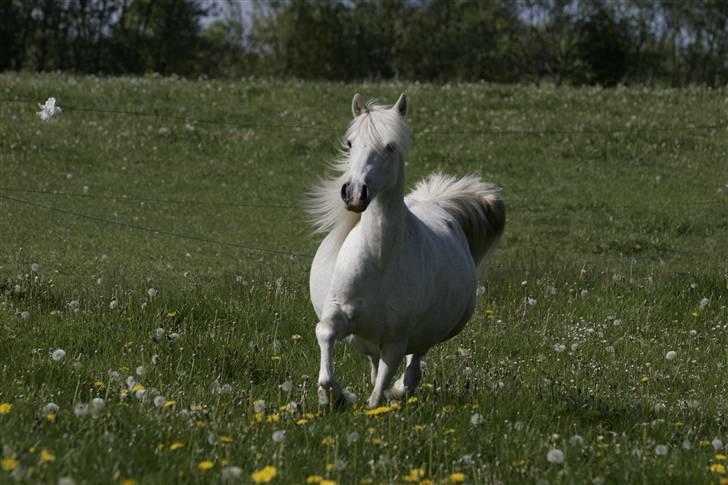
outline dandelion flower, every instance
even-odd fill
[[[11,457],[4,457],[0,462],[0,467],[5,471],[13,471],[17,466],[17,460]]]
[[[476,426],[480,425],[484,422],[484,418],[481,414],[477,413],[475,413],[471,416],[470,421],[471,425]]]
[[[179,449],[185,447],[183,446],[185,445],[180,442],[175,442],[170,445],[169,449],[172,451]]]
[[[118,306],[118,300],[116,299],[112,299],[109,304],[109,308],[112,310],[116,309]]]
[[[152,298],[156,297],[158,293],[156,289],[154,288],[149,288],[147,291],[148,296],[151,298]]]
[[[46,449],[41,450],[40,458],[40,462],[43,463],[51,463],[55,461],[57,457]]]
[[[336,442],[336,440],[332,437],[325,437],[321,442],[322,445],[327,446],[331,446],[335,444]]]
[[[256,483],[267,483],[273,480],[277,476],[278,472],[275,466],[268,465],[263,468],[252,473],[251,476],[252,481]]]
[[[711,444],[714,449],[714,450],[719,451],[723,449],[724,448],[724,444],[723,443],[719,438],[716,438],[712,440]]]
[[[460,472],[456,472],[451,474],[449,478],[451,482],[456,483],[461,483],[465,481],[465,477],[464,473]]]
[[[105,401],[101,398],[97,397],[91,400],[91,410],[94,414],[98,414],[99,413],[103,410],[105,406]]]
[[[208,460],[204,460],[200,462],[199,462],[197,466],[198,470],[203,471],[207,471],[213,468],[214,467],[214,463],[212,461]]]
[[[323,481],[323,477],[319,475],[311,475],[306,478],[306,482],[304,483],[311,484],[319,484]]]
[[[677,356],[677,352],[675,351],[668,351],[665,356],[666,360],[670,361],[674,360]]]
[[[388,406],[382,406],[372,409],[366,411],[367,416],[376,416],[388,413],[393,410],[392,409],[392,408]]]
[[[558,353],[559,353],[563,352],[566,348],[566,346],[564,344],[558,343],[554,345],[554,350]]]
[[[725,474],[726,472],[726,468],[723,464],[717,463],[713,463],[708,469],[708,470],[714,473],[721,474]]]
[[[51,358],[55,361],[60,361],[64,359],[66,355],[66,354],[65,350],[59,348],[59,349],[54,350],[51,355]]]
[[[167,402],[164,396],[159,395],[154,398],[153,401],[154,406],[158,408],[162,408],[165,404]]]
[[[546,457],[548,462],[552,464],[561,464],[565,461],[565,456],[562,450],[554,448],[549,450]]]
[[[62,111],[60,107],[56,106],[56,97],[49,97],[44,104],[37,104],[41,110],[36,113],[42,121],[47,121],[55,116],[59,115]]]
[[[9,414],[12,410],[12,404],[8,403],[0,403],[0,415],[4,415]]]
[[[272,433],[272,440],[276,443],[280,443],[284,441],[286,437],[286,431],[281,430],[277,430]]]
[[[351,444],[359,441],[360,437],[359,433],[355,431],[354,431],[347,434],[347,442]]]
[[[656,456],[665,456],[667,455],[669,450],[667,446],[665,445],[660,444],[655,447],[654,451]]]
[[[290,393],[293,388],[293,384],[289,381],[287,380],[280,385],[278,386],[283,392]]]
[[[423,478],[425,474],[425,470],[422,468],[412,468],[408,474],[403,477],[404,482],[419,482]]]
[[[20,314],[20,317],[25,320],[29,318],[30,316],[30,312],[26,311],[22,311]]]

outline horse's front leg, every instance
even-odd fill
[[[344,337],[343,326],[332,320],[323,320],[316,325],[316,335],[320,350],[320,366],[318,382],[319,386],[318,391],[319,404],[324,405],[328,405],[333,399],[333,402],[341,402],[342,398],[346,401],[352,403],[356,401],[356,396],[352,393],[342,388],[336,379],[333,368],[333,347],[336,341]]]
[[[388,343],[382,346],[376,378],[373,391],[368,400],[368,406],[371,408],[377,407],[380,402],[385,390],[388,386],[397,369],[405,356],[407,345],[407,340]]]

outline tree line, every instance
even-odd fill
[[[183,0],[0,0],[0,70],[57,71],[117,75],[152,73],[232,78],[250,76],[352,81],[362,79],[402,79],[441,82],[453,80],[499,82],[615,85],[620,83],[677,86],[694,84],[723,85],[728,81],[728,0],[685,1],[677,0]]]

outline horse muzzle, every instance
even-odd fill
[[[341,189],[341,197],[346,205],[347,210],[358,213],[363,212],[367,207],[370,201],[370,195],[368,190],[366,184],[345,183]]]

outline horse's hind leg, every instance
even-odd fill
[[[376,379],[372,393],[369,398],[368,405],[371,408],[376,407],[379,403],[386,389],[405,355],[407,342],[395,342],[384,345],[381,350]]]
[[[323,320],[316,325],[316,335],[320,349],[320,368],[318,382],[319,386],[318,391],[318,395],[320,404],[325,405],[330,403],[329,392],[334,402],[339,402],[343,399],[349,402],[356,402],[356,396],[352,393],[346,390],[342,389],[335,377],[333,367],[333,347],[336,341],[343,337],[335,322]]]
[[[406,356],[406,367],[401,377],[395,382],[390,391],[390,396],[394,399],[401,399],[408,393],[412,393],[419,384],[422,374],[420,365],[422,356],[419,354],[410,354]]]

